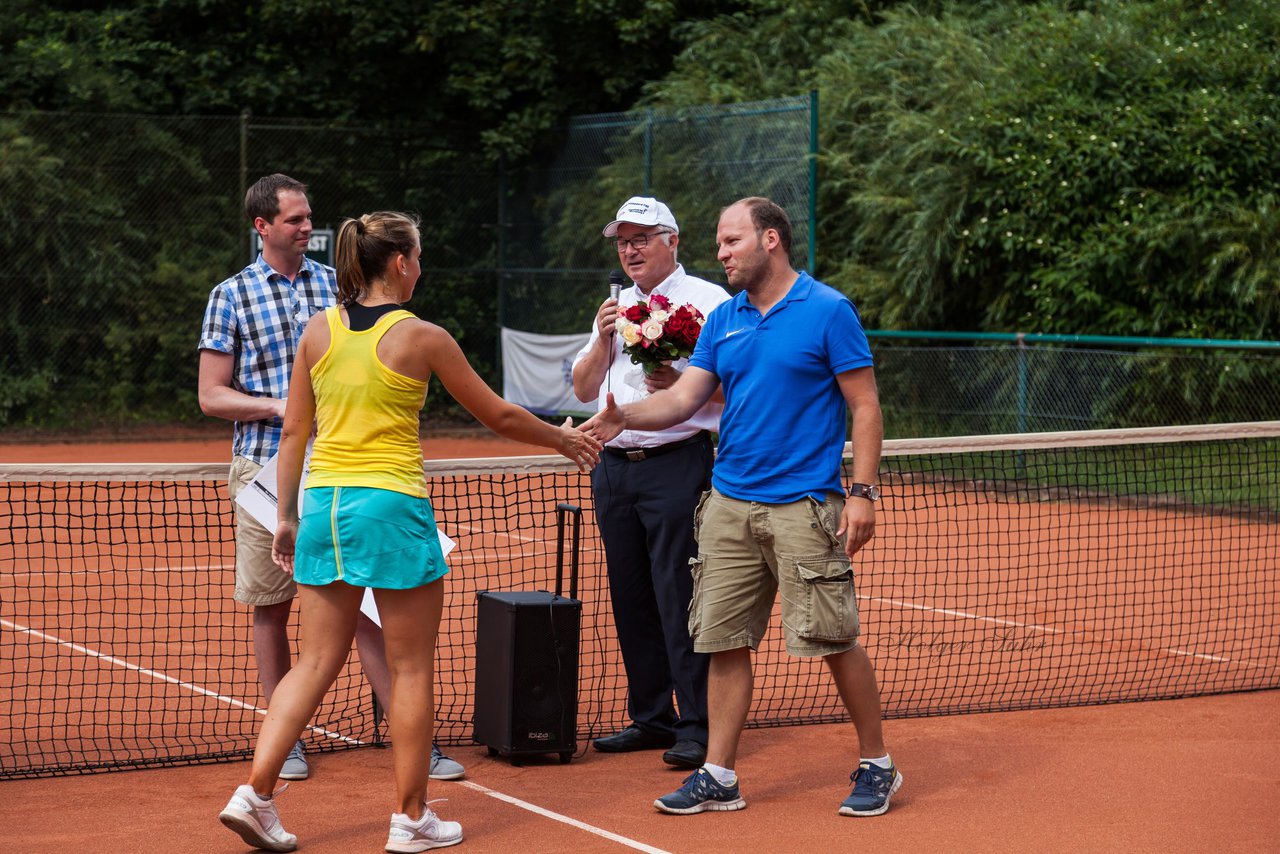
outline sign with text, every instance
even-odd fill
[[[327,266],[333,267],[334,239],[334,229],[314,229],[310,237],[306,254],[310,259]],[[255,230],[251,230],[250,240],[251,252],[250,262],[254,260],[262,250],[262,238]]]

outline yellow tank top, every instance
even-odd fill
[[[408,310],[393,311],[381,317],[371,329],[354,332],[344,326],[338,308],[328,308],[326,314],[330,335],[329,349],[309,371],[316,400],[317,437],[312,450],[307,487],[355,486],[380,488],[426,498],[419,430],[419,415],[425,400],[426,383],[391,371],[375,355],[380,340],[396,322],[414,317]]]

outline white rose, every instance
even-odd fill
[[[651,312],[648,319],[658,322],[660,324],[664,324],[670,315],[668,311],[659,309]]]
[[[659,339],[663,333],[663,324],[651,318],[642,324],[640,328],[641,334],[647,339],[651,341]]]

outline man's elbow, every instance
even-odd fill
[[[600,383],[592,384],[587,377],[583,376],[578,370],[575,370],[572,377],[572,385],[575,396],[580,402],[589,402],[597,399],[600,389]]]
[[[201,388],[198,392],[198,402],[201,412],[205,415],[211,417],[218,417],[215,403],[210,394],[205,389]]]
[[[198,404],[201,411],[205,416],[230,420],[237,420],[228,414],[223,400],[223,396],[218,388],[208,388],[201,386],[198,391]]]

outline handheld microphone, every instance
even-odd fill
[[[614,300],[616,304],[619,299],[622,285],[624,278],[622,271],[615,269],[609,273],[608,278],[610,293],[610,298]],[[616,353],[616,328],[610,332],[610,336],[608,368],[606,374],[605,385],[606,393],[610,390],[611,382],[611,370]]]

